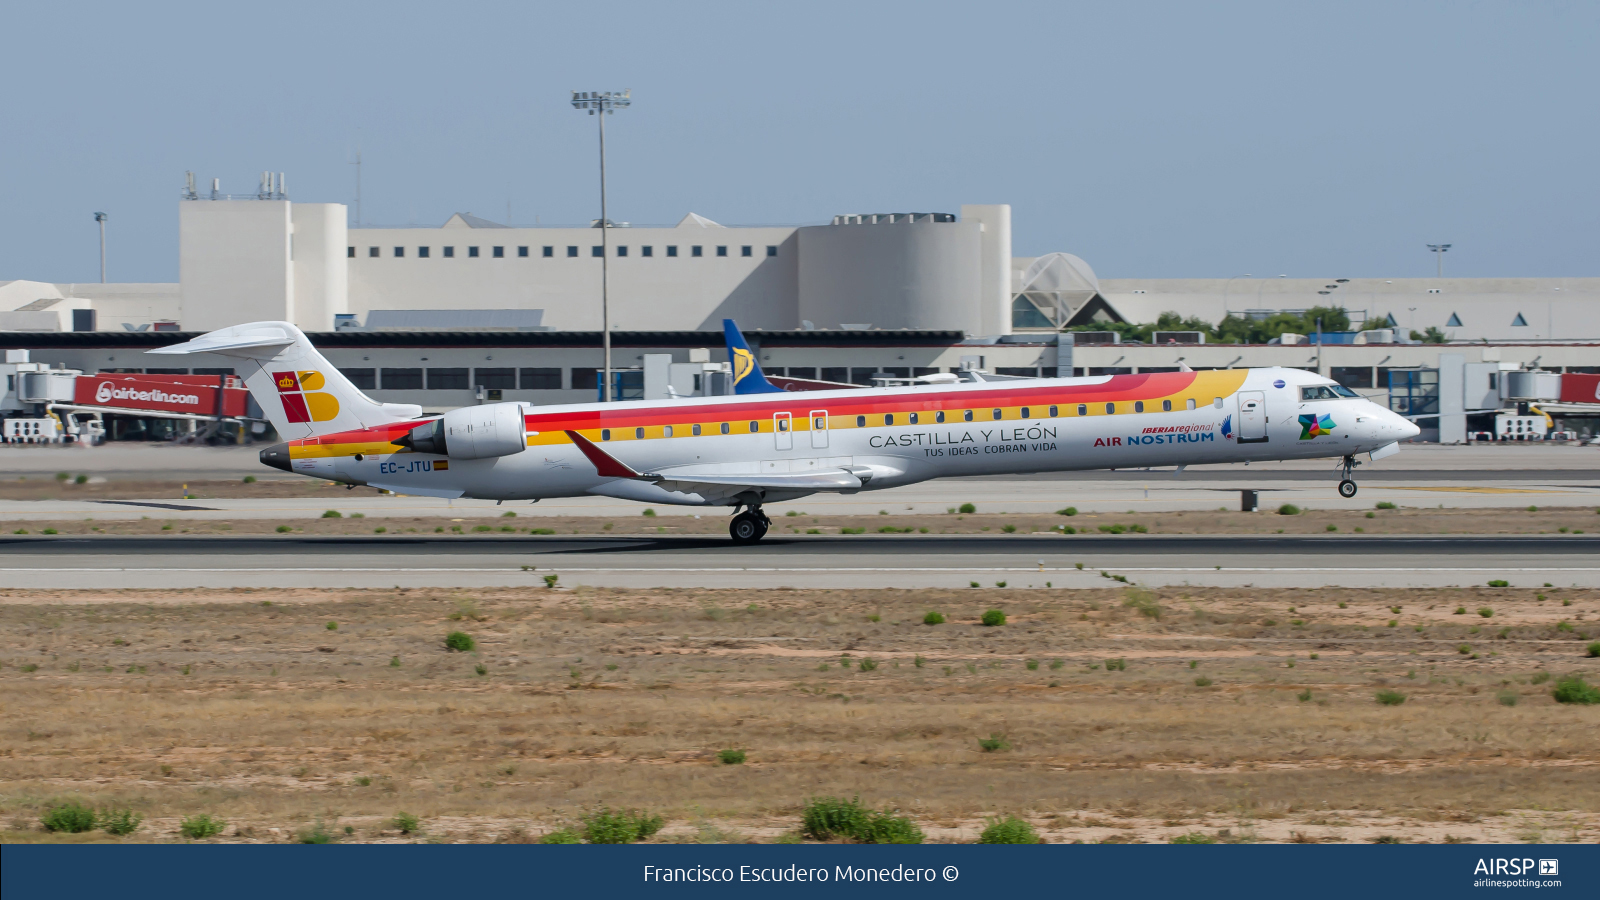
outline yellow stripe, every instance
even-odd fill
[[[352,456],[356,454],[371,455],[384,455],[400,452],[401,448],[387,441],[377,442],[344,443],[328,445],[290,445],[290,459],[305,459]]]

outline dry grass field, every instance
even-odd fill
[[[640,808],[667,817],[657,841],[791,840],[807,797],[838,794],[900,809],[937,841],[972,841],[987,815],[1023,814],[1051,841],[1165,841],[1194,831],[1220,841],[1600,841],[1600,706],[1556,703],[1550,689],[1571,673],[1600,683],[1600,660],[1585,655],[1600,631],[1600,591],[1111,588],[1088,591],[499,590],[460,595],[428,590],[0,592],[0,825],[4,840],[177,840],[180,819],[206,812],[229,823],[218,841],[288,841],[320,822],[336,839],[368,841],[515,841],[532,839],[598,806]],[[130,808],[146,817],[133,836],[45,834],[38,819],[49,806],[72,798],[98,808]],[[400,835],[391,822],[401,810],[421,818],[421,834]],[[452,630],[475,638],[469,653],[445,649]],[[720,764],[717,750],[747,750],[743,765]],[[978,623],[988,608],[1006,612],[1004,626]],[[1404,696],[1396,706],[1376,702],[1382,690]]]

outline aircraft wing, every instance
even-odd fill
[[[803,473],[776,473],[761,475],[676,475],[669,473],[641,473],[612,456],[580,434],[569,430],[566,434],[591,461],[599,474],[653,484],[668,492],[700,495],[708,499],[727,498],[749,490],[812,492],[847,491],[859,490],[867,482],[862,476],[844,469]]]
[[[817,491],[851,491],[860,489],[864,484],[860,477],[840,469],[831,471],[791,474],[752,475],[748,476],[694,475],[675,476],[668,474],[649,476],[651,480],[666,490],[683,493],[705,493],[709,489],[716,493],[734,493],[750,489]]]

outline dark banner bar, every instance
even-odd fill
[[[847,896],[1176,898],[1400,898],[1519,895],[1555,891],[1554,897],[1600,897],[1600,845],[1280,846],[1053,845],[1032,847],[635,845],[631,846],[59,846],[5,846],[0,888],[8,899],[64,895],[119,898],[170,897],[191,893],[228,898],[391,897],[828,897]]]

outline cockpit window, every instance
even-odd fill
[[[1337,386],[1321,385],[1301,386],[1301,397],[1302,401],[1338,399],[1341,395],[1336,389]]]
[[[1342,385],[1334,385],[1333,390],[1341,396],[1351,398],[1360,398],[1361,395],[1350,389]]]

